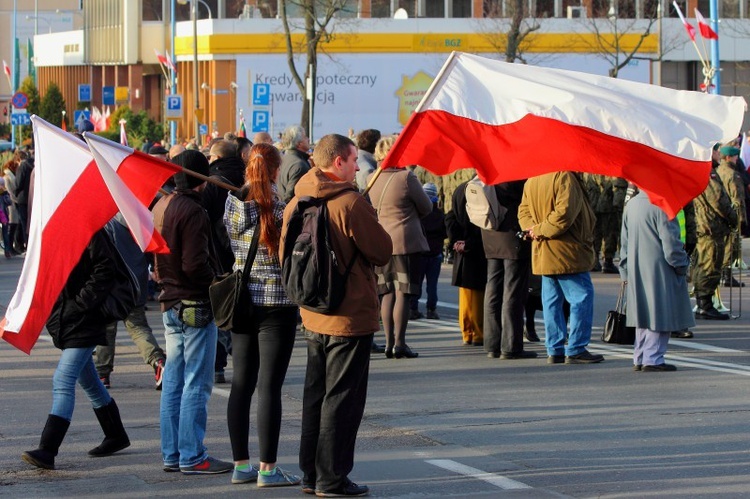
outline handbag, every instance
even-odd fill
[[[626,326],[625,300],[626,282],[622,282],[620,291],[616,305],[615,310],[610,310],[607,315],[601,340],[606,343],[611,343],[627,345],[633,345],[635,341],[635,328]]]
[[[236,333],[240,333],[248,330],[251,321],[253,310],[252,298],[247,285],[248,278],[257,252],[260,228],[256,226],[245,264],[243,269],[221,275],[216,278],[209,288],[209,297],[214,318],[218,329],[226,331],[230,330]]]

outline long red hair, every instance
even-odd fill
[[[280,231],[276,224],[274,214],[274,195],[271,185],[275,179],[281,163],[281,155],[275,147],[268,144],[260,143],[254,145],[251,149],[245,173],[245,180],[249,189],[245,201],[255,201],[260,209],[260,221],[259,226],[261,231],[259,239],[269,250],[271,254],[278,254],[280,238]]]

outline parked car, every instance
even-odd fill
[[[6,140],[0,139],[0,152],[5,151],[12,150],[13,146],[12,142]]]

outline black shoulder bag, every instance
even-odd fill
[[[249,276],[257,251],[260,232],[260,225],[255,227],[251,244],[243,270],[238,270],[218,276],[209,288],[209,295],[213,314],[218,329],[226,331],[230,330],[236,333],[243,333],[248,331],[253,313],[253,304],[251,295],[247,285]]]

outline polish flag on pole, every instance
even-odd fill
[[[176,74],[177,72],[177,68],[169,52],[170,51],[166,51],[166,66]]]
[[[159,63],[162,65],[169,67],[168,66],[167,58],[162,54],[155,48],[154,47],[154,51]]]
[[[127,135],[125,128],[125,124],[128,122],[122,118],[119,122],[120,126],[120,144],[124,146],[128,146],[128,142]]]
[[[15,89],[12,88],[11,77],[11,70],[6,61],[2,60],[3,67],[3,71],[6,76],[11,92]]]
[[[17,348],[28,354],[34,346],[69,275],[95,232],[102,228],[118,211],[122,212],[141,248],[151,248],[157,251],[168,251],[164,240],[154,231],[150,213],[129,189],[115,170],[105,164],[97,164],[85,143],[32,115],[36,153],[33,203],[27,252],[17,289],[8,306],[5,317],[0,322],[0,337]],[[161,172],[143,169],[140,184],[153,184],[151,191],[155,193],[163,182]]]
[[[710,26],[706,20],[698,10],[697,7],[694,11],[701,35],[705,39],[709,39],[718,40],[718,35]]]
[[[453,52],[383,162],[382,168],[412,165],[420,165],[440,176],[464,168],[475,168],[481,179],[488,184],[528,178],[554,171],[581,171],[620,177],[632,181],[648,193],[652,201],[672,217],[688,202],[704,190],[709,178],[712,144],[737,137],[746,107],[745,99],[671,89],[583,73],[501,62],[470,54]]]
[[[679,6],[676,1],[673,1],[673,5],[688,34],[692,41],[695,41],[696,31],[694,27],[690,24],[688,22],[685,18]]]

